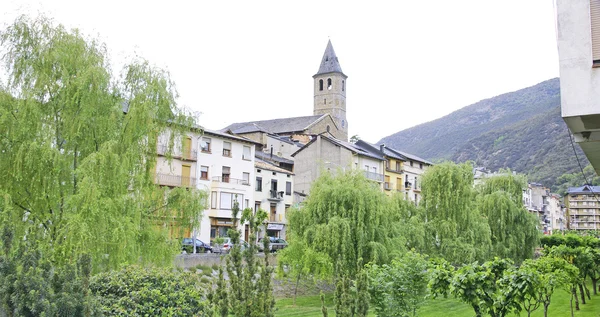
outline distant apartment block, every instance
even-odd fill
[[[568,189],[568,192],[564,199],[567,210],[567,214],[569,219],[569,229],[574,230],[596,230],[600,229],[600,186],[595,186],[585,185],[581,187],[572,187]]]

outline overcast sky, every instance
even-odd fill
[[[358,134],[364,140],[375,142],[383,137],[418,124],[433,120],[477,101],[530,86],[559,75],[553,0],[361,1],[128,1],[0,0],[2,28],[21,14],[36,15],[43,13],[70,28],[78,28],[86,34],[98,37],[107,44],[114,64],[119,65],[136,54],[169,71],[180,95],[179,105],[201,112],[200,123],[208,129],[218,129],[234,122],[313,115],[313,75],[317,72],[327,41],[331,40],[347,79],[347,117],[350,135]]]

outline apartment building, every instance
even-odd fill
[[[595,186],[585,185],[581,187],[570,187],[567,194],[564,198],[565,205],[567,209],[567,215],[569,222],[568,229],[573,230],[596,230],[600,229],[600,186]]]
[[[195,236],[204,241],[209,241],[217,237],[227,236],[227,231],[233,226],[232,208],[237,201],[240,210],[253,207],[254,197],[254,189],[252,185],[255,178],[255,147],[260,144],[245,138],[219,131],[205,130],[204,135],[200,138],[197,165],[197,188],[209,192],[209,201],[208,208],[204,213],[199,230],[195,230]],[[247,241],[249,233],[248,227],[241,223],[238,229],[242,230],[243,236]]]
[[[271,162],[261,159],[257,157],[255,163],[254,210],[262,209],[268,213],[268,224],[259,235],[260,238],[265,234],[272,237],[276,237],[286,239],[286,225],[287,221],[286,216],[288,209],[292,206],[294,197],[293,194],[294,174],[289,170],[282,168]]]

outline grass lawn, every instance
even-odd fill
[[[296,306],[292,306],[293,298],[285,298],[277,300],[275,316],[311,316],[318,317],[322,316],[321,309],[321,305],[319,296],[303,296],[297,298],[297,302]],[[467,317],[471,317],[475,314],[470,307],[452,298],[446,299],[441,298],[426,302],[417,314],[422,317],[441,317],[446,316]],[[549,316],[556,317],[570,317],[570,296],[567,292],[559,291],[553,297],[551,305],[549,307]],[[580,304],[581,310],[575,312],[575,316],[580,317],[600,317],[600,295],[592,296],[592,300],[585,305]],[[327,294],[325,298],[325,302],[328,309],[329,316],[335,316],[333,305],[333,294]],[[531,315],[536,317],[543,316],[543,308],[540,308]],[[526,311],[520,315],[526,317]],[[376,316],[372,312],[369,316]]]

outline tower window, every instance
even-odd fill
[[[321,78],[319,81],[319,90],[322,91],[323,89],[323,81]]]
[[[345,120],[342,120],[341,124],[342,122],[341,126],[342,124],[342,128],[346,127],[345,126]]]
[[[346,81],[342,80],[342,91],[345,91],[345,82]]]
[[[327,102],[326,98],[324,98],[324,104],[328,103]]]
[[[330,132],[330,127],[328,124],[326,127],[326,131],[329,132]]]
[[[327,89],[330,90],[332,89],[332,82],[331,78],[328,78],[327,81]]]

